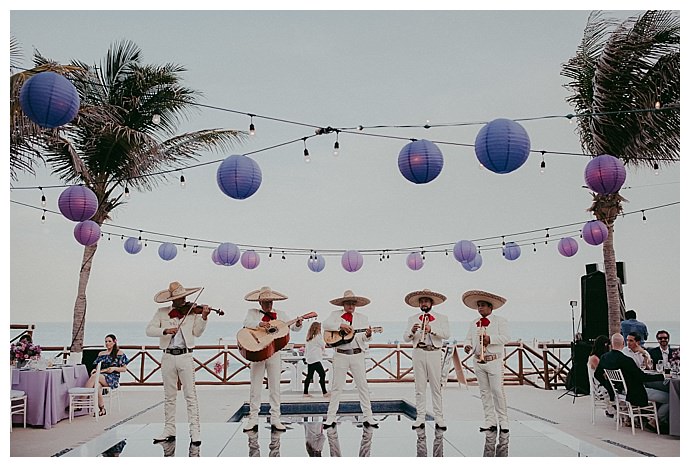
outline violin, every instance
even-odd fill
[[[203,307],[208,305],[193,304],[189,302],[187,302],[179,307],[174,307],[181,312],[186,314],[190,313],[197,314],[201,314],[203,311]],[[210,311],[216,312],[219,316],[223,316],[225,314],[222,309],[214,308],[209,306]]]

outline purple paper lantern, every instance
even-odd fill
[[[223,264],[220,260],[218,256],[218,250],[216,247],[212,252],[211,258],[215,265],[221,265]]]
[[[239,248],[235,244],[228,242],[220,244],[217,248],[218,254],[218,259],[222,265],[228,266],[232,266],[239,260],[241,255]]]
[[[578,242],[571,237],[566,237],[559,240],[558,246],[558,250],[561,255],[566,257],[570,257],[574,256],[577,252],[579,248]]]
[[[344,252],[341,258],[341,262],[342,266],[346,271],[351,272],[356,272],[362,267],[363,263],[363,257],[358,251],[354,250],[349,250]]]
[[[254,269],[260,264],[260,258],[257,252],[253,250],[248,250],[243,252],[240,259],[242,266],[246,269]]]
[[[589,161],[585,169],[585,181],[588,187],[593,191],[601,195],[607,195],[615,193],[619,191],[623,185],[626,179],[626,171],[623,162],[619,159],[613,156],[607,154],[603,154],[596,157]]]
[[[476,254],[473,260],[466,262],[461,262],[461,264],[465,270],[470,271],[468,272],[473,272],[477,270],[481,267],[483,262],[481,254]]]
[[[398,164],[401,174],[408,180],[417,184],[424,184],[432,181],[439,175],[443,167],[443,156],[439,148],[433,143],[427,140],[422,139],[411,142],[404,146],[400,152],[398,158]]]
[[[503,248],[503,255],[506,259],[511,261],[515,260],[519,257],[521,253],[521,249],[519,245],[514,242],[507,242]]]
[[[307,263],[309,268],[312,272],[318,272],[322,271],[325,267],[325,258],[322,256],[317,254],[310,256]]]
[[[56,128],[72,121],[77,115],[80,104],[80,99],[76,88],[68,79],[61,75],[53,72],[41,72],[28,79],[21,88],[19,97],[21,109],[27,117],[39,126],[46,128]]]
[[[407,257],[406,261],[407,265],[410,269],[415,271],[421,269],[424,264],[423,259],[421,253],[417,252],[411,252]]]
[[[456,260],[460,262],[469,262],[473,260],[477,254],[477,249],[473,242],[466,240],[461,240],[455,244],[453,250],[453,254]]]
[[[67,187],[60,195],[58,201],[58,206],[60,211],[67,219],[78,222],[88,220],[97,212],[98,206],[98,201],[97,197],[93,191],[87,187],[79,185]]]
[[[518,123],[508,119],[500,118],[487,123],[477,134],[475,142],[475,153],[480,163],[490,171],[500,174],[510,173],[523,165],[529,156],[530,148],[530,139],[524,128]]]
[[[223,193],[232,198],[240,200],[245,199],[253,195],[259,189],[262,179],[262,173],[256,161],[244,155],[231,155],[222,162],[217,171],[217,182],[219,187]]]
[[[131,254],[135,254],[139,253],[142,249],[142,245],[141,241],[134,237],[129,237],[124,243],[124,248],[127,253]]]
[[[86,220],[77,224],[74,229],[74,236],[77,242],[85,246],[91,246],[98,242],[102,233],[99,225],[95,222],[91,220]]]
[[[593,220],[587,222],[583,227],[582,232],[582,236],[585,242],[589,244],[594,246],[602,244],[607,239],[608,235],[608,229],[606,225],[601,221],[597,220]]]
[[[175,258],[177,254],[177,248],[174,244],[166,242],[161,244],[158,249],[158,253],[160,258],[166,261],[169,261]]]

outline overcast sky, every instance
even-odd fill
[[[476,316],[459,301],[466,289],[482,289],[507,297],[504,315],[515,321],[541,320],[570,322],[570,300],[580,300],[580,279],[589,263],[603,264],[602,250],[579,239],[580,225],[589,220],[590,192],[582,187],[587,157],[551,153],[581,153],[575,125],[562,118],[523,120],[533,150],[545,151],[546,170],[540,174],[541,153],[533,153],[519,170],[502,176],[480,168],[472,146],[483,124],[496,118],[521,119],[570,114],[561,68],[578,48],[590,11],[583,11],[108,11],[12,11],[10,31],[22,47],[27,69],[34,50],[61,63],[73,59],[99,64],[112,43],[127,38],[142,48],[144,64],[184,64],[184,85],[204,93],[201,103],[226,110],[202,108],[179,131],[213,128],[248,129],[251,114],[272,118],[255,117],[256,135],[228,154],[204,154],[199,161],[208,165],[183,170],[187,188],[181,189],[177,174],[153,192],[133,192],[127,204],[116,209],[96,252],[88,289],[88,319],[100,321],[148,320],[155,310],[154,295],[173,281],[206,288],[199,301],[226,310],[226,319],[242,320],[246,311],[245,294],[266,284],[290,297],[278,306],[294,315],[314,310],[324,315],[333,308],[328,302],[349,289],[372,300],[364,310],[373,322],[407,319],[410,310],[402,300],[408,292],[426,287],[447,295],[448,301],[439,309],[453,320],[466,321]],[[680,164],[659,171],[628,169],[624,209],[631,214],[616,221],[615,244],[617,259],[625,263],[627,284],[623,287],[627,305],[646,321],[679,321],[680,298],[680,205],[652,208],[680,201]],[[10,322],[71,321],[83,249],[73,237],[74,223],[49,211],[41,224],[42,210],[10,203]],[[450,244],[449,252],[427,252],[422,270],[410,271],[402,254],[380,262],[380,254],[365,256],[362,269],[352,274],[342,268],[339,255],[326,257],[326,268],[318,274],[307,269],[307,256],[281,255],[281,248],[380,250],[413,247],[428,250],[435,244]],[[444,169],[434,182],[418,186],[404,179],[397,167],[398,153],[410,138],[436,140],[444,156]],[[225,156],[249,153],[260,166],[264,181],[255,196],[239,201],[222,194],[216,182],[216,170]],[[221,242],[274,247],[272,259],[262,253],[258,269],[213,265],[210,249]],[[483,267],[469,273],[452,257],[452,244],[464,238],[482,246]],[[364,131],[339,133],[340,157],[332,157],[333,133],[306,140],[312,162],[304,163],[302,138],[314,135],[314,127],[352,128],[362,124]],[[64,185],[41,166],[36,177],[23,175],[12,187]],[[148,246],[135,256],[124,252],[123,239],[139,230],[150,231]],[[523,245],[521,258],[508,262],[495,247],[502,236]],[[557,252],[557,239],[571,232],[581,248],[573,258],[565,258]],[[40,208],[40,190],[11,190],[9,200]],[[160,241],[179,243],[177,258],[163,262],[156,253]],[[45,189],[48,210],[58,212],[57,200],[63,188]],[[471,123],[438,128],[370,128],[374,127]],[[621,20],[633,12],[610,12]],[[299,141],[270,150],[264,149],[293,140]],[[282,123],[271,119],[282,119],[307,125]]]

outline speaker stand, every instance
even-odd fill
[[[576,398],[586,395],[584,394],[579,394],[577,390],[577,369],[575,356],[576,338],[574,314],[574,305],[571,304],[572,339],[571,344],[571,370],[568,377],[571,383],[571,387],[566,390],[566,392],[559,396],[558,399],[559,400],[565,396],[570,394],[572,397],[572,403],[574,404]]]

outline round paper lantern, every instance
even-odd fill
[[[514,242],[507,242],[503,248],[503,254],[506,259],[511,261],[515,260],[519,257],[521,253],[521,249],[519,245]]]
[[[142,249],[142,245],[141,241],[134,237],[129,237],[124,243],[124,248],[127,253],[131,254],[135,254],[139,253]]]
[[[317,254],[317,255],[310,256],[307,263],[310,270],[314,272],[318,272],[322,271],[325,267],[325,258],[322,256]]]
[[[466,262],[461,262],[461,264],[465,270],[470,271],[468,272],[473,272],[477,270],[481,267],[483,262],[482,258],[480,254],[476,254],[473,260]]]
[[[401,174],[408,180],[417,184],[424,184],[432,181],[439,175],[443,167],[443,156],[439,148],[433,143],[427,140],[422,139],[411,142],[404,146],[400,152],[398,158],[398,164]]]
[[[593,191],[602,195],[607,195],[615,193],[619,191],[623,185],[626,179],[626,171],[623,162],[619,159],[613,156],[607,154],[603,154],[596,157],[589,161],[585,169],[585,181],[588,187]]]
[[[412,270],[418,270],[422,268],[424,264],[423,259],[421,253],[417,252],[411,252],[407,257],[406,262],[408,267]]]
[[[222,162],[217,171],[217,183],[222,192],[228,196],[235,199],[245,199],[253,195],[258,189],[262,180],[262,173],[257,163],[252,159],[243,155],[231,155]]]
[[[356,272],[362,267],[363,263],[363,257],[358,251],[354,250],[349,250],[344,252],[341,258],[341,262],[342,266],[346,271],[351,272]]]
[[[478,133],[475,142],[475,153],[480,163],[490,171],[500,174],[510,173],[523,165],[527,160],[530,150],[530,139],[524,128],[518,123],[508,119],[500,118],[487,123]]]
[[[246,269],[254,269],[260,264],[260,258],[257,252],[253,250],[248,250],[243,252],[240,259],[242,266]]]
[[[94,192],[86,186],[76,185],[66,188],[60,195],[58,201],[58,206],[60,211],[67,219],[78,222],[88,220],[97,212],[98,206],[98,199]]]
[[[177,254],[177,248],[174,244],[166,242],[161,244],[158,249],[158,253],[160,258],[166,261],[169,261],[175,258]]]
[[[579,246],[577,241],[571,237],[566,237],[559,240],[558,246],[558,250],[560,254],[566,257],[572,257],[577,253]]]
[[[466,240],[461,240],[455,244],[453,250],[453,254],[456,260],[460,262],[469,262],[473,260],[477,254],[477,249],[473,242]]]
[[[68,79],[61,75],[53,72],[41,72],[28,79],[21,88],[19,98],[21,107],[26,116],[39,126],[46,128],[56,128],[72,121],[77,115],[80,104],[80,99],[76,88]]]
[[[227,266],[231,266],[235,264],[240,258],[240,250],[235,244],[228,242],[220,244],[217,248],[218,254],[218,258],[221,264]]]
[[[74,229],[74,237],[79,243],[85,246],[91,246],[98,242],[102,233],[99,225],[95,222],[91,220],[86,220],[77,224]]]
[[[212,252],[211,258],[215,265],[221,265],[223,264],[220,260],[218,256],[218,250],[216,247]]]
[[[601,221],[597,220],[593,220],[587,222],[583,227],[582,231],[582,235],[585,242],[589,244],[594,246],[602,244],[607,239],[608,235],[608,229],[606,225]]]

